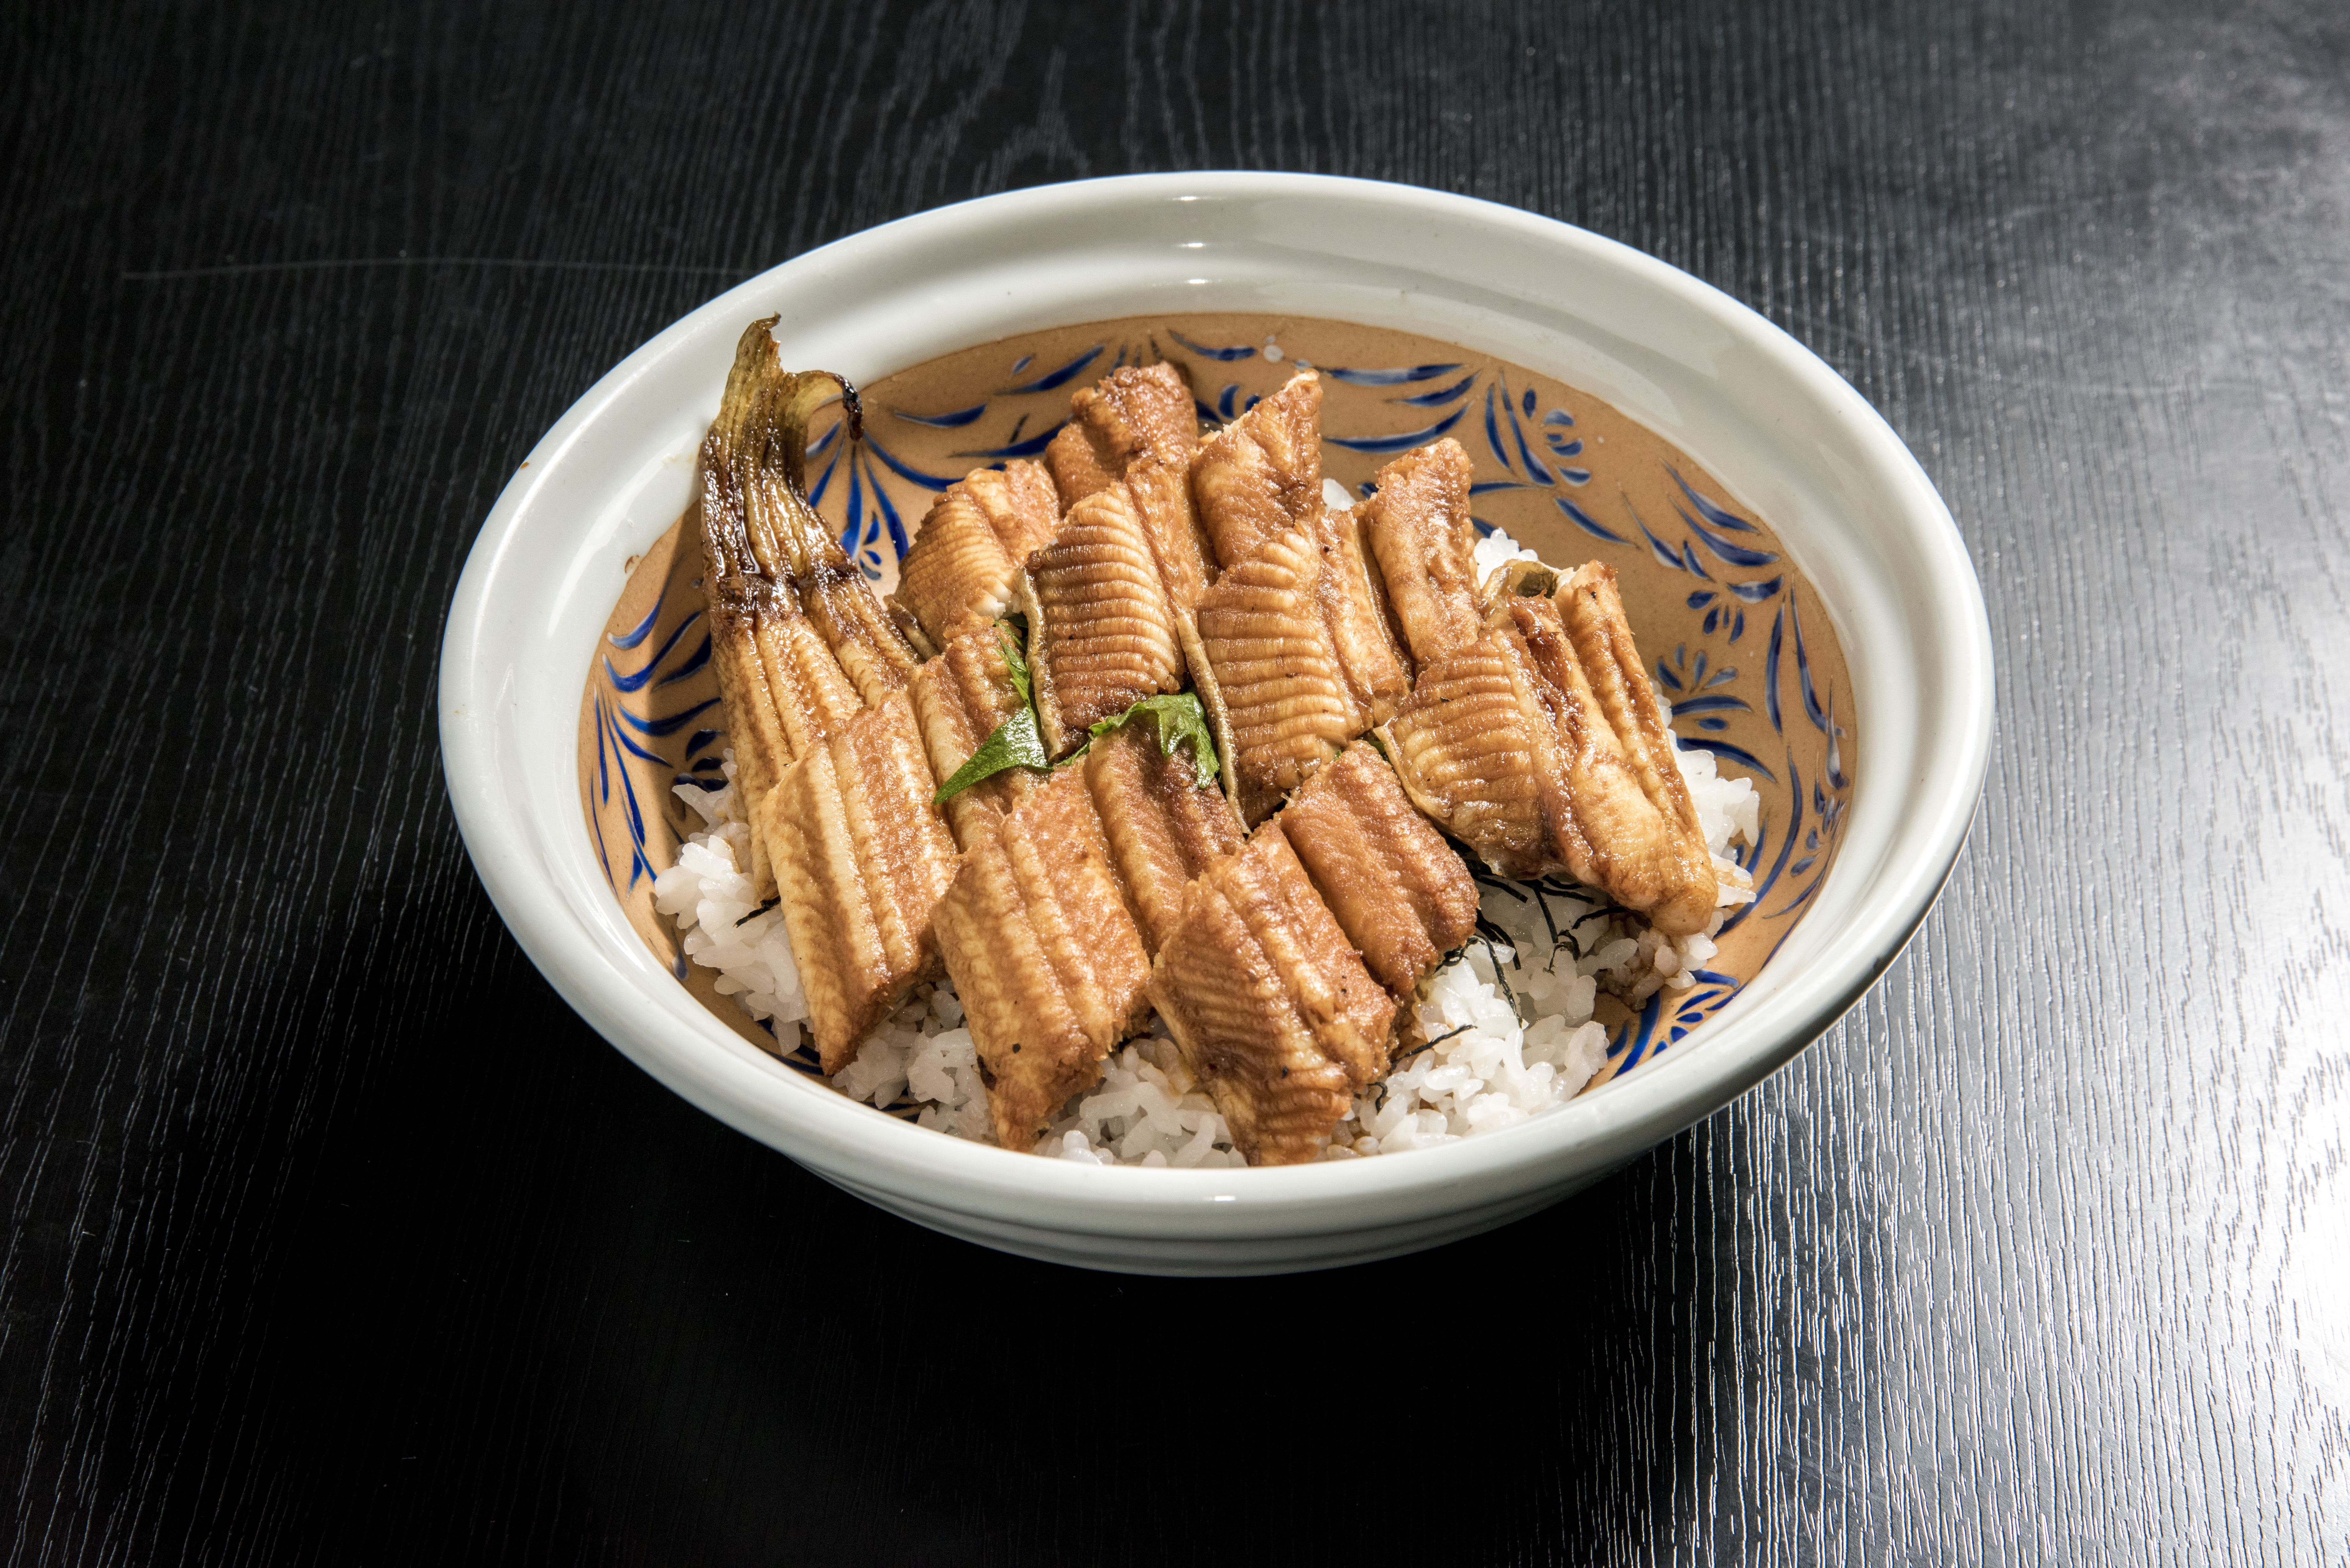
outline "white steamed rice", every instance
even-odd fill
[[[1592,1017],[1601,989],[1637,1007],[1659,990],[1686,990],[1716,950],[1710,933],[1672,939],[1592,898],[1482,882],[1482,914],[1508,942],[1476,941],[1424,983],[1414,1004],[1424,1046],[1359,1098],[1322,1158],[1348,1158],[1395,1153],[1474,1136],[1557,1106],[1582,1091],[1606,1064],[1606,1032]],[[674,787],[704,821],[654,883],[656,909],[677,922],[687,958],[720,972],[715,986],[773,1032],[779,1052],[797,1048],[808,1011],[780,910],[759,911],[748,875],[748,827],[735,813],[733,753],[726,753],[723,788]],[[1072,1098],[1039,1142],[1036,1152],[1096,1164],[1213,1168],[1243,1163],[1209,1095],[1194,1081],[1159,1021],[1111,1054],[1099,1085]],[[913,1106],[918,1125],[976,1141],[993,1142],[973,1044],[951,981],[922,985],[862,1044],[857,1058],[830,1081],[844,1095],[879,1107]],[[1749,780],[1720,778],[1709,752],[1677,752],[1722,881],[1722,911],[1751,900],[1751,878],[1726,855],[1732,839],[1756,839],[1760,800]],[[1498,530],[1477,543],[1477,572],[1531,555]],[[1553,926],[1575,944],[1553,946]]]

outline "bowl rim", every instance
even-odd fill
[[[1018,1220],[1041,1232],[1262,1238],[1321,1231],[1374,1211],[1385,1220],[1433,1216],[1610,1167],[1717,1110],[1788,1061],[1862,996],[1914,935],[1957,862],[1987,778],[1992,723],[1992,646],[1981,586],[1953,518],[1911,452],[1860,394],[1799,341],[1711,285],[1616,241],[1513,207],[1414,186],[1319,175],[1204,171],[1112,177],[1024,189],[933,209],[843,237],[749,278],[671,324],[600,379],[542,437],[487,515],[453,593],[444,636],[439,696],[443,773],[464,843],[494,904],[533,963],[599,1033],[669,1087],[709,1113],[840,1182]],[[1385,220],[1485,234],[1668,297],[1810,401],[1856,450],[1869,487],[1889,503],[1877,524],[1915,556],[1928,587],[1900,606],[1919,637],[1939,722],[1918,727],[1901,809],[1910,826],[1874,866],[1832,865],[1823,882],[1853,884],[1858,938],[1736,1016],[1731,1008],[1707,1023],[1701,1049],[1680,1048],[1553,1111],[1489,1134],[1395,1158],[1248,1170],[1112,1168],[1019,1155],[898,1123],[757,1055],[650,959],[632,966],[599,940],[624,915],[598,874],[593,886],[611,908],[588,908],[564,858],[591,854],[576,804],[566,833],[525,810],[519,782],[574,760],[524,754],[515,729],[516,661],[547,657],[531,606],[530,545],[561,526],[546,517],[556,475],[597,438],[626,427],[629,394],[695,339],[801,296],[816,298],[909,257],[1171,202],[1200,203],[1187,216],[1245,224],[1274,202],[1290,210],[1279,244],[1294,253],[1315,216],[1376,212]],[[1462,244],[1456,285],[1490,293],[1507,281],[1478,274],[1481,247]],[[1229,257],[1274,243],[1233,230],[1217,238]],[[1871,767],[1856,769],[1856,803],[1872,789]]]

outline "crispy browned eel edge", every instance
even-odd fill
[[[983,821],[934,915],[939,941],[972,1030],[997,1139],[1006,1148],[1027,1150],[1066,1100],[1098,1081],[1101,1061],[1118,1041],[1139,1029],[1149,1015],[1144,992],[1150,962],[1110,864],[1109,852],[1081,771],[1060,771],[1002,816]]]
[[[1164,364],[1118,369],[1094,385],[1072,394],[1072,419],[1047,445],[1045,456],[1065,510],[1081,499],[1126,478],[1128,464],[1139,456],[1175,465],[1187,465],[1199,426],[1192,395],[1176,368]]]
[[[771,318],[752,324],[740,339],[719,412],[700,449],[695,523],[702,535],[713,665],[727,732],[735,753],[737,797],[754,827],[750,875],[762,899],[774,890],[768,849],[756,827],[758,812],[784,768],[827,739],[865,709],[859,694],[804,608],[790,575],[774,573],[754,547],[753,497],[764,495],[770,481],[760,467],[775,448],[762,438],[756,424],[759,388],[775,372]]]
[[[918,658],[862,576],[806,499],[804,481],[806,423],[815,409],[847,385],[827,372],[783,372],[776,364],[776,348],[764,326],[754,324],[763,360],[757,368],[749,414],[738,434],[746,461],[738,463],[751,546],[769,576],[789,582],[811,622],[868,707],[878,706],[904,684]]]
[[[1195,883],[1181,916],[1153,965],[1149,992],[1193,1075],[1207,1085],[1244,1158],[1252,1164],[1293,1164],[1315,1158],[1357,1093],[1385,1071],[1396,1003],[1364,966],[1276,824],[1259,830],[1241,853],[1217,863]]]

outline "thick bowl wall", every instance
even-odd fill
[[[1785,1061],[1859,997],[1922,919],[1963,841],[1989,757],[1991,651],[1980,587],[1949,514],[1905,447],[1851,388],[1796,342],[1715,289],[1624,246],[1519,211],[1411,188],[1307,176],[1187,173],[1050,186],[931,212],[854,236],[765,273],[691,314],[629,357],[549,431],[493,509],[462,576],[444,644],[441,700],[444,767],[464,839],[494,903],[535,963],[593,1026],[660,1081],[712,1114],[896,1213],[986,1245],[1087,1266],[1164,1272],[1257,1272],[1329,1266],[1430,1246],[1531,1212],[1716,1109]],[[672,979],[636,936],[602,877],[578,810],[575,751],[580,685],[630,560],[676,519],[742,323],[774,311],[788,358],[867,380],[951,349],[1059,323],[1180,309],[1287,312],[1409,329],[1532,367],[1595,392],[1689,452],[1773,524],[1839,631],[1862,719],[1844,846],[1810,912],[1762,972],[1688,1045],[1555,1111],[1490,1135],[1399,1158],[1263,1170],[1128,1170],[1012,1155],[899,1124],[803,1078],[730,1032]]]

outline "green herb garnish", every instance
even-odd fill
[[[1198,788],[1215,788],[1220,779],[1220,764],[1203,705],[1195,691],[1187,691],[1142,699],[1121,713],[1090,726],[1089,738],[1097,739],[1132,721],[1144,718],[1156,722],[1163,755],[1172,757],[1180,743],[1191,744]]]
[[[1030,670],[1021,644],[1024,625],[1015,636],[1009,621],[997,622],[998,644],[1005,658],[1010,680],[1021,705],[935,793],[932,804],[939,805],[991,776],[1016,766],[1045,771],[1051,767],[1035,704]]]
[[[1015,766],[1044,772],[1054,767],[1044,745],[1029,667],[1020,642],[1024,639],[1024,622],[1014,617],[997,622],[999,642],[1020,708],[996,729],[963,765],[940,787],[933,798],[937,805],[991,776]],[[1057,765],[1066,766],[1082,757],[1094,741],[1137,719],[1152,721],[1157,727],[1163,755],[1172,757],[1180,744],[1191,744],[1199,788],[1217,787],[1221,766],[1202,703],[1194,691],[1143,698],[1123,711],[1089,726],[1087,742]]]

